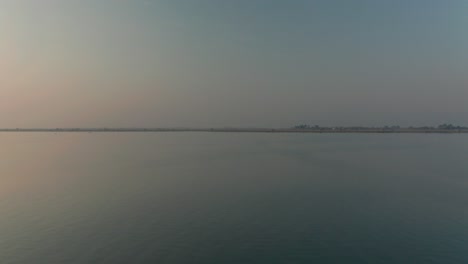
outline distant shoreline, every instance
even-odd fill
[[[270,128],[16,128],[14,129],[0,129],[0,132],[32,132],[75,133],[100,133],[123,132],[143,132],[147,133],[166,132],[202,132],[225,133],[313,133],[317,134],[324,133],[333,134],[356,133],[369,133],[373,134],[390,133],[398,133],[425,134],[429,133],[452,134],[468,133],[468,129],[429,129],[407,128],[396,129],[376,128],[369,128],[355,129],[351,128],[315,129],[276,128],[278,129]]]

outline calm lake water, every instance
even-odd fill
[[[0,264],[61,263],[269,263],[468,263],[468,135],[345,134],[163,133],[144,134],[140,133],[62,133],[2,133],[0,140]]]

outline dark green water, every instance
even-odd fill
[[[468,263],[468,135],[421,135],[399,134],[373,135],[269,134],[213,134],[207,133],[111,134],[0,134],[0,264],[61,263],[341,263]]]

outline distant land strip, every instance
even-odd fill
[[[0,132],[53,132],[55,133],[60,132],[64,133],[69,132],[81,133],[126,132],[144,132],[148,133],[155,132],[204,132],[243,133],[452,133],[468,133],[468,128],[395,128],[379,127],[375,128],[371,127],[344,127],[322,128],[316,128],[313,127],[309,128],[6,128],[0,129]]]

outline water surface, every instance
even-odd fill
[[[218,133],[90,133],[5,133],[0,135],[0,264],[55,263],[414,263],[468,263],[468,135],[382,134],[292,134]]]

